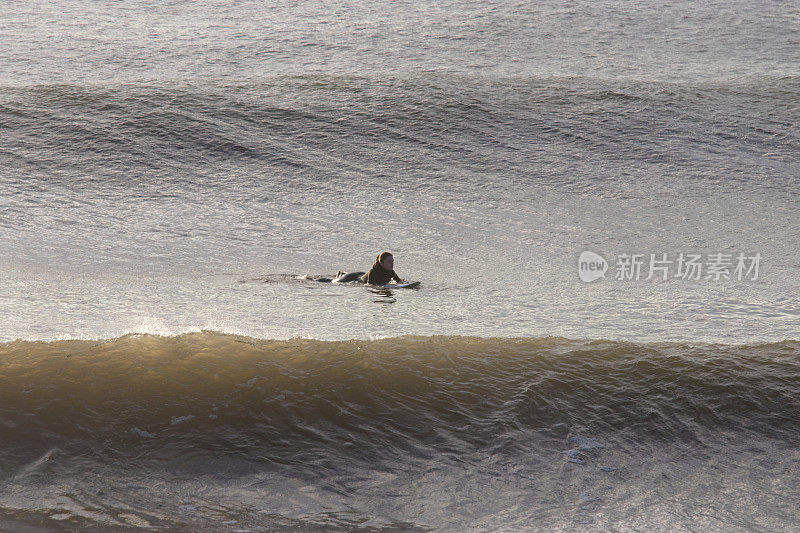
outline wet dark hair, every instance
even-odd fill
[[[382,264],[384,260],[388,257],[393,257],[393,256],[390,252],[386,251],[384,251],[377,256],[377,259],[378,263]]]

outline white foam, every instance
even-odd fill
[[[571,449],[560,452],[563,454],[567,455],[568,459],[566,460],[571,463],[580,464],[585,464],[585,461],[581,457],[581,451],[578,449]]]
[[[157,436],[156,435],[140,429],[136,427],[131,427],[130,432],[136,435],[147,438],[154,438]]]
[[[604,445],[595,440],[591,438],[579,435],[571,436],[569,440],[577,444],[581,451],[590,452],[598,450],[604,448]]]

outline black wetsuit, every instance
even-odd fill
[[[365,273],[362,271],[359,272],[341,273],[333,280],[339,283],[352,282],[357,281],[361,281],[361,278]]]
[[[389,270],[383,267],[380,263],[376,261],[368,273],[361,275],[361,281],[367,284],[376,285],[384,285],[393,280],[397,282],[402,282],[402,279],[396,274],[394,270]]]

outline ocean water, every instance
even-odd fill
[[[64,0],[6,3],[0,15],[0,528],[222,531],[247,530],[649,530],[780,531],[798,527],[800,342],[800,9],[791,3],[575,2],[307,3]],[[422,283],[414,290],[315,282],[340,270],[367,270],[381,250],[392,250],[399,276]],[[583,258],[606,267],[593,281]]]
[[[6,528],[21,523],[60,528],[184,530],[188,531],[427,530],[791,530],[796,526],[800,461],[797,445],[800,367],[798,341],[746,346],[582,341],[553,338],[508,339],[442,336],[343,341],[261,340],[200,331],[176,337],[133,335],[110,341],[13,342],[0,348],[2,376],[0,421],[5,432],[0,456],[4,469],[0,496]]]

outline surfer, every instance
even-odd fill
[[[378,255],[374,264],[368,272],[353,272],[347,273],[340,271],[337,276],[333,281],[340,283],[347,282],[359,281],[366,284],[375,285],[384,285],[393,280],[399,283],[404,282],[395,272],[393,268],[394,265],[392,253],[385,251]]]
[[[392,253],[385,251],[377,256],[376,261],[368,272],[361,277],[363,283],[375,285],[383,285],[388,283],[393,280],[399,283],[404,282],[395,272],[393,268],[394,265]]]

